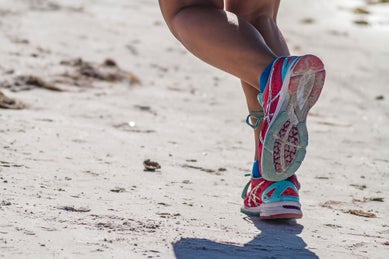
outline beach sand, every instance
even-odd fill
[[[253,150],[252,131],[244,122],[247,113],[243,94],[237,79],[206,64],[191,55],[171,35],[161,16],[157,2],[152,0],[130,1],[0,0],[0,91],[11,100],[0,97],[4,107],[21,109],[0,109],[0,257],[5,258],[315,258],[389,258],[389,79],[389,4],[362,1],[308,0],[283,1],[278,19],[293,54],[313,53],[321,57],[326,65],[328,77],[321,98],[311,111],[308,121],[310,141],[306,158],[297,174],[302,186],[300,193],[304,217],[296,221],[263,221],[240,214],[242,188],[249,179],[243,175],[250,172]],[[146,159],[160,163],[161,169],[145,172],[143,163]]]

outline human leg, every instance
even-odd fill
[[[274,218],[302,218],[298,194],[299,185],[296,176],[290,173],[295,171],[301,162],[305,154],[305,148],[307,141],[303,140],[306,134],[305,121],[306,113],[317,99],[324,81],[324,72],[321,61],[312,56],[289,58],[290,65],[281,67],[283,69],[295,65],[296,69],[290,69],[294,72],[298,71],[299,75],[295,73],[287,79],[295,83],[295,87],[291,87],[294,83],[286,83],[285,87],[290,91],[286,99],[295,99],[295,101],[285,101],[287,107],[295,107],[297,89],[304,93],[302,98],[305,108],[300,112],[293,112],[285,118],[277,118],[276,122],[283,127],[270,131],[262,130],[263,124],[268,129],[272,114],[276,110],[267,111],[268,117],[266,122],[261,124],[254,130],[255,142],[255,160],[258,159],[257,149],[260,139],[264,140],[267,135],[273,135],[277,132],[279,139],[270,144],[272,154],[278,152],[285,160],[275,157],[266,159],[265,163],[268,167],[264,170],[257,161],[253,164],[252,178],[242,193],[244,200],[242,212],[252,215],[260,215],[261,219]],[[277,56],[282,56],[286,57],[290,55],[287,45],[276,23],[279,1],[269,0],[258,1],[254,0],[241,1],[237,0],[226,0],[226,9],[234,13],[250,22],[261,34],[267,44]],[[246,98],[249,112],[261,109],[257,98],[259,91],[253,89],[251,85],[242,80],[242,85]],[[286,169],[290,169],[287,176],[278,177],[277,182],[272,182],[264,179],[259,171],[263,171],[268,178],[267,170],[275,166],[282,171]],[[286,63],[282,59],[275,62],[272,70],[281,63]],[[281,133],[292,136],[288,138],[281,137]],[[296,114],[300,115],[300,119],[296,119]],[[300,78],[303,73],[306,79]],[[264,110],[270,110],[268,105]],[[288,163],[292,160],[298,163]],[[260,136],[261,132],[268,133]],[[293,158],[288,161],[289,157]]]
[[[253,0],[247,0],[243,1],[239,0],[225,0],[225,9],[233,13],[252,24],[262,35],[266,43],[276,56],[288,56],[290,55],[288,47],[282,34],[277,25],[276,20],[280,2],[280,0],[267,0],[263,1]],[[251,85],[241,79],[241,84],[245,95],[248,109],[249,112],[261,110],[262,108],[258,102],[257,97],[260,91],[255,89],[255,86]],[[254,131],[255,153],[254,158],[257,159],[257,151],[259,138],[259,134],[262,128],[260,124]]]
[[[273,62],[269,72],[272,76],[268,81],[266,75],[261,83],[261,90],[264,97],[259,100],[267,105],[264,110],[265,121],[255,131],[256,152],[260,161],[260,168],[269,180],[283,180],[290,176],[296,171],[304,157],[307,143],[307,135],[305,121],[307,112],[317,100],[324,82],[325,73],[322,62],[316,57],[308,55],[309,56],[277,59],[277,62]],[[280,0],[248,0],[244,1],[236,0],[226,0],[226,9],[236,14],[243,19],[251,23],[263,36],[266,43],[276,55],[286,57],[290,55],[287,45],[276,23],[277,14]],[[260,106],[255,104],[259,92],[247,90],[251,85],[243,80],[242,85],[245,93],[249,111],[257,110]],[[274,113],[280,114],[281,107],[293,117],[291,122],[288,117],[285,121],[274,115]],[[275,120],[285,128],[277,129],[272,125]],[[276,67],[282,72],[273,73]],[[286,133],[290,134],[289,138],[283,137]],[[267,134],[268,129],[272,130],[271,134]],[[262,125],[266,125],[265,129],[261,129]],[[271,87],[266,86],[270,83]],[[298,124],[302,127],[297,128]]]
[[[284,38],[277,24],[277,16],[280,3],[280,0],[247,0],[243,1],[239,0],[225,0],[225,6],[226,10],[233,13],[252,24],[260,33],[264,39],[267,45],[272,51],[276,56],[288,56],[290,55],[288,47]]]
[[[299,201],[298,192],[299,185],[296,177],[294,176],[287,180],[275,183],[264,179],[259,172],[258,153],[259,135],[262,129],[262,122],[254,129],[255,149],[254,162],[252,170],[252,178],[243,190],[242,197],[244,200],[244,204],[242,208],[242,212],[254,216],[259,216],[263,219],[280,218],[301,218],[302,214]],[[226,2],[226,9],[236,14],[249,22],[263,35],[264,39],[267,44],[277,56],[289,56],[289,51],[285,41],[276,24],[276,19],[279,3],[279,1],[266,1],[248,0],[244,1],[234,0],[230,0]],[[248,83],[242,80],[241,83],[245,96],[249,113],[255,116],[250,117],[252,126],[257,123],[257,118],[255,117],[262,108],[257,99],[259,91]]]
[[[283,174],[290,164],[285,165],[285,161],[275,161],[277,157],[268,157],[261,160],[262,151],[266,150],[269,154],[282,155],[282,159],[294,160],[294,157],[300,157],[298,163],[302,159],[299,152],[289,152],[291,148],[301,149],[305,152],[306,141],[301,142],[300,134],[295,144],[296,134],[305,133],[305,127],[298,127],[300,123],[304,124],[306,115],[309,109],[317,99],[324,81],[324,69],[320,60],[313,56],[275,59],[275,51],[278,55],[289,54],[286,44],[275,22],[279,1],[263,0],[258,7],[258,13],[246,12],[244,7],[242,13],[251,23],[233,13],[221,9],[223,2],[216,0],[189,0],[179,1],[160,0],[161,8],[171,31],[191,52],[208,63],[217,67],[238,77],[244,82],[244,88],[249,110],[260,108],[256,98],[260,90],[264,96],[257,100],[265,103],[265,117],[263,128],[259,127],[256,133],[256,140],[260,139],[258,157],[261,171],[271,171],[266,178],[262,175],[261,179],[253,179],[250,186],[256,190],[249,193],[255,198],[248,197],[245,201],[253,202],[254,206],[249,204],[247,212],[257,212],[265,214],[260,218],[295,218],[302,217],[298,201],[298,185],[297,180],[293,174],[296,168],[296,163],[292,164],[294,170],[288,170],[288,175]],[[269,68],[270,77],[260,84],[259,76]],[[259,190],[261,197],[255,194],[259,186],[268,186],[263,190]],[[270,200],[257,207],[258,196],[262,202],[266,198]],[[295,111],[301,103],[304,111]],[[248,0],[240,3],[254,3],[254,0]],[[288,115],[294,116],[292,122],[288,120]],[[281,168],[281,172],[272,172],[277,170],[277,166]],[[267,46],[272,44],[274,52]],[[276,122],[276,128],[272,127],[272,122]],[[284,157],[286,151],[290,153]],[[275,183],[268,180],[279,181]],[[263,165],[268,166],[263,170]],[[236,3],[237,0],[230,0]]]
[[[259,90],[259,79],[260,75],[264,69],[276,56],[268,47],[258,30],[250,23],[230,12],[223,10],[223,1],[211,0],[159,0],[162,12],[169,27],[172,32],[190,52],[206,62],[216,67],[234,75],[248,83]]]

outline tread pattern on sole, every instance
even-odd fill
[[[280,103],[281,107],[279,113],[275,115],[265,137],[261,160],[262,164],[261,171],[265,179],[273,181],[278,181],[286,179],[295,173],[300,166],[305,156],[308,143],[308,134],[306,126],[306,119],[308,112],[317,101],[324,85],[325,75],[324,66],[320,59],[312,55],[307,55],[298,60],[290,72],[289,79],[284,87],[289,87],[286,91],[287,95],[283,103]]]

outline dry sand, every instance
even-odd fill
[[[312,111],[309,121],[310,143],[307,157],[298,173],[302,185],[301,196],[304,218],[296,221],[269,222],[247,217],[239,212],[241,202],[240,193],[247,180],[243,175],[250,171],[253,148],[251,129],[244,124],[246,108],[238,80],[203,63],[185,51],[167,30],[155,1],[63,0],[0,0],[0,72],[4,95],[24,103],[26,109],[0,109],[0,258],[300,258],[389,258],[389,97],[387,89],[389,85],[389,4],[369,4],[365,1],[305,0],[284,1],[279,14],[279,22],[294,54],[313,53],[322,57],[327,66],[328,78],[321,98]],[[146,158],[157,162],[163,167],[155,172],[144,171],[143,162]],[[102,66],[107,58],[113,59]]]

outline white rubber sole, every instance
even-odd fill
[[[285,201],[281,202],[275,202],[271,203],[263,204],[257,207],[247,207],[243,206],[241,209],[241,212],[247,215],[252,216],[258,216],[262,219],[297,219],[302,218],[303,214],[302,215],[301,207],[300,203],[292,201]]]

